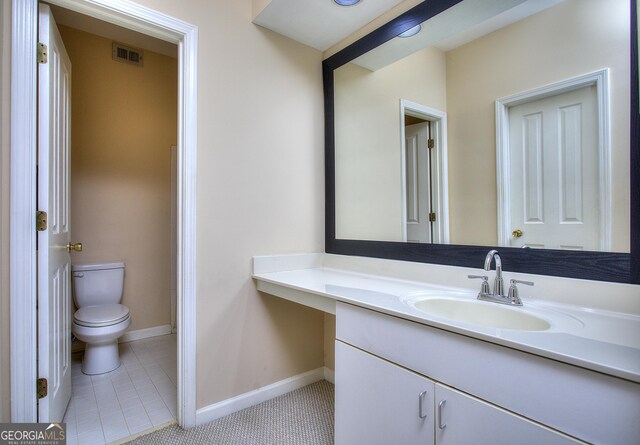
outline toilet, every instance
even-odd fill
[[[120,365],[118,346],[118,338],[122,336],[130,325],[129,308],[120,303],[123,291],[125,263],[121,262],[106,262],[102,263],[84,263],[72,265],[73,289],[73,298],[78,309],[75,313],[72,326],[72,332],[78,339],[86,343],[82,366],[82,372],[89,375],[102,374],[117,369]]]

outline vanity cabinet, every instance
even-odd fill
[[[336,340],[336,392],[335,397],[336,409],[335,440],[336,444],[367,444],[371,445],[406,444],[434,445],[434,404],[435,384],[431,380]]]
[[[483,444],[499,445],[526,444],[564,445],[580,443],[565,436],[487,403],[435,382],[418,374],[339,341],[336,341],[336,421],[335,441],[337,445],[366,443],[372,445],[402,444],[441,445]]]
[[[460,392],[454,389],[438,384],[436,386],[435,399],[437,415],[435,432],[436,436],[435,442],[439,445],[459,445],[470,444],[511,445],[515,444],[522,445],[564,445],[584,443],[554,431],[488,403]]]
[[[640,385],[632,382],[553,360],[338,301],[336,308],[336,444],[434,444],[438,445],[491,444],[567,444],[572,443],[635,444],[640,436]]]

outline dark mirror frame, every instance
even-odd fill
[[[457,4],[462,0],[427,0],[323,61],[324,100],[325,106],[325,193],[326,206],[325,227],[325,249],[327,253],[371,257],[465,267],[482,268],[486,253],[493,248],[499,249],[505,271],[624,283],[640,284],[640,153],[638,146],[640,133],[637,20],[636,0],[630,0],[631,20],[630,155],[630,253],[584,252],[487,246],[446,245],[340,239],[335,238],[335,175],[334,70],[418,24]]]

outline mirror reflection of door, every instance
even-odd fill
[[[400,103],[401,164],[402,174],[402,210],[401,215],[402,241],[407,242],[436,244],[449,242],[448,187],[447,164],[447,114],[440,110],[401,98]]]
[[[434,218],[430,215],[435,215],[433,208],[433,182],[432,164],[429,141],[431,140],[431,122],[420,118],[406,115],[405,120],[406,180],[406,198],[407,202],[406,209],[406,230],[408,242],[433,243],[433,230]]]
[[[505,226],[512,232],[510,245],[514,247],[527,247],[595,251],[601,249],[603,233],[601,222],[602,215],[599,184],[598,119],[598,106],[595,86],[588,86],[576,90],[509,107],[509,129],[510,219]]]

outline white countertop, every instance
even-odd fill
[[[278,262],[281,267],[256,267],[254,257],[254,274],[259,290],[329,312],[335,313],[335,301],[341,301],[423,324],[578,366],[640,383],[640,316],[598,309],[580,307],[552,302],[547,300],[527,299],[521,289],[523,307],[509,310],[523,310],[533,315],[541,316],[551,323],[551,328],[543,331],[525,331],[504,329],[465,323],[431,315],[414,307],[412,302],[417,293],[422,298],[433,296],[451,297],[474,300],[476,293],[465,289],[326,267],[316,259],[299,267],[286,259]]]

